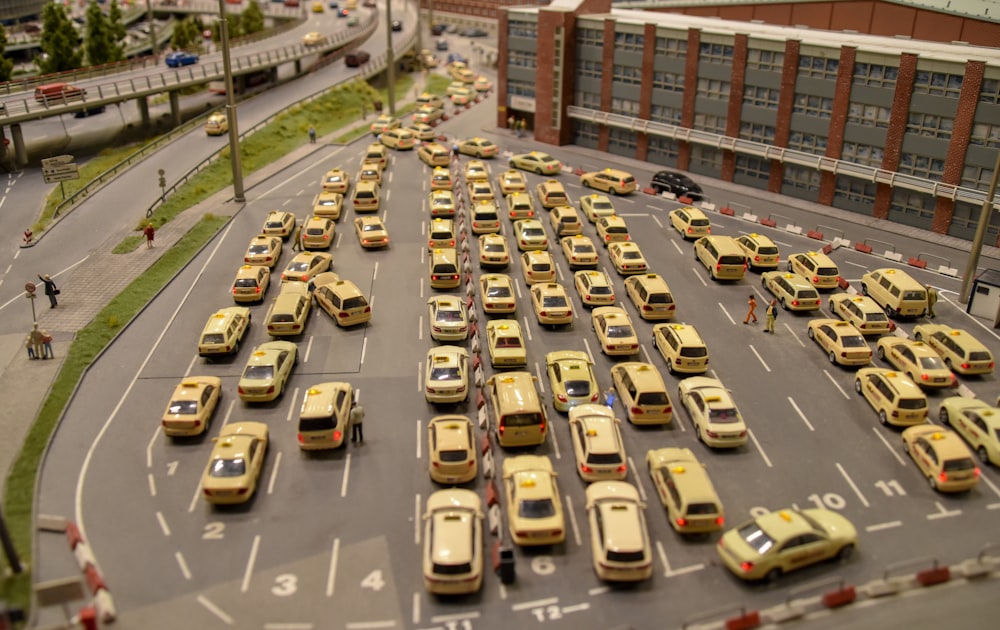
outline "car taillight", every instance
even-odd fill
[[[792,305],[794,306],[798,306],[799,305],[799,301],[796,299],[792,301]]]
[[[567,400],[568,400],[566,396],[562,394],[558,394],[557,397],[557,399],[561,402],[567,402]]]
[[[527,214],[528,217],[530,218],[534,216],[534,212],[533,211],[529,211]]]
[[[759,255],[755,255],[754,258],[755,261],[759,262],[760,260],[760,259]]]
[[[812,281],[814,283],[818,283],[820,280],[818,276],[813,276]]]
[[[689,233],[689,234],[693,232],[693,229],[690,227],[688,227],[686,231]]]
[[[245,391],[241,386],[239,387],[238,388],[238,394],[244,394],[245,392]]]
[[[599,398],[599,393],[596,393],[596,392],[590,397],[591,402],[596,402]]]
[[[622,464],[617,468],[617,472],[622,473],[626,473],[627,471],[627,466],[626,464]]]
[[[303,433],[298,433],[297,436],[298,442],[301,444],[305,443],[305,440],[303,435],[301,434]]]
[[[348,317],[349,314],[345,312],[338,312],[338,317]]]
[[[341,431],[334,430],[333,437],[335,441],[340,441],[343,435]]]
[[[641,408],[637,407],[632,407],[629,412],[633,414],[634,415],[639,415],[644,414],[644,412]]]
[[[593,472],[591,468],[585,464],[580,464],[580,468],[582,472],[586,473],[590,473]]]
[[[270,394],[275,392],[275,386],[273,385],[268,388],[266,393]]]
[[[946,472],[941,472],[938,478],[939,482],[947,482],[948,478],[948,476]]]
[[[715,432],[708,430],[706,430],[706,435],[707,435],[711,438],[718,438],[719,434]]]
[[[610,234],[606,234],[605,239],[606,241],[610,242],[611,240],[611,236]]]
[[[750,562],[742,562],[740,565],[741,570],[745,571],[743,572],[748,572],[752,570],[754,566],[754,563]]]
[[[675,522],[679,527],[683,527],[687,525],[688,523],[686,519],[682,517],[678,517]]]

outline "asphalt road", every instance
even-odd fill
[[[365,143],[326,148],[248,192],[248,206],[157,299],[89,372],[55,439],[41,482],[39,512],[68,515],[84,526],[120,610],[122,628],[196,627],[495,628],[541,623],[565,628],[649,627],[651,618],[673,626],[701,612],[740,601],[759,608],[785,601],[789,589],[836,574],[855,584],[880,576],[887,565],[931,554],[947,564],[974,555],[995,536],[1000,496],[1000,473],[989,467],[976,491],[954,498],[933,493],[900,448],[899,432],[883,429],[868,404],[852,391],[853,371],[833,367],[804,333],[808,317],[783,312],[774,337],[741,323],[748,292],[767,300],[756,274],[734,284],[713,283],[665,218],[675,204],[640,194],[614,201],[653,269],[666,277],[679,304],[677,320],[697,324],[712,353],[712,372],[731,388],[753,435],[750,445],[731,453],[712,452],[695,441],[688,414],[677,405],[676,384],[649,341],[651,324],[640,321],[613,269],[616,293],[635,321],[643,343],[640,358],[660,368],[675,403],[675,420],[669,429],[623,427],[632,483],[642,488],[655,559],[654,578],[634,588],[609,588],[593,575],[582,483],[576,476],[565,416],[548,409],[555,428],[538,452],[551,456],[558,472],[571,532],[562,546],[534,551],[517,549],[517,583],[505,587],[489,572],[479,595],[454,599],[433,598],[423,592],[420,569],[422,505],[436,486],[428,479],[424,430],[430,417],[457,409],[474,417],[473,404],[435,408],[423,401],[418,369],[432,343],[427,330],[426,228],[429,169],[412,153],[392,153],[382,213],[393,241],[387,252],[363,252],[351,232],[351,210],[339,221],[333,271],[355,281],[371,296],[374,320],[362,329],[340,330],[317,309],[298,343],[303,357],[284,396],[273,404],[248,406],[236,398],[236,380],[253,345],[267,339],[260,325],[266,306],[254,307],[254,329],[234,361],[205,364],[195,353],[196,337],[210,313],[230,303],[228,290],[247,244],[271,208],[306,214],[323,172],[336,164],[355,170]],[[706,464],[734,525],[761,509],[823,505],[843,512],[860,529],[859,551],[847,565],[818,565],[765,587],[740,583],[718,564],[713,538],[683,541],[672,532],[641,463],[647,449],[673,445],[690,446]],[[174,385],[185,375],[206,373],[223,377],[224,398],[209,434],[214,436],[223,422],[264,419],[272,430],[272,445],[256,497],[245,507],[213,510],[199,498],[199,480],[211,445],[207,439],[171,442],[158,431],[158,417]],[[308,456],[296,448],[294,419],[305,387],[327,380],[346,380],[359,389],[367,412],[365,445]],[[603,390],[613,361],[601,356],[585,310],[572,291],[577,319],[567,328],[543,331],[534,320],[522,281],[517,314],[528,330],[529,365],[548,401],[543,355],[559,348],[591,352]],[[449,136],[490,135],[505,149],[521,151],[528,143],[492,129],[493,97],[440,127]],[[1000,340],[949,302],[958,288],[955,279],[913,271],[943,289],[938,321],[972,329],[998,355]],[[714,233],[765,232],[777,241],[783,255],[816,247],[811,239],[712,214]],[[61,577],[75,567],[61,539],[43,539],[38,578]],[[856,283],[865,270],[885,262],[842,248],[833,254],[844,276]],[[996,378],[963,381],[984,398],[997,394]],[[570,147],[550,150],[567,164],[579,163],[582,155]],[[575,176],[560,176],[573,200],[584,193]],[[572,286],[561,252],[554,252],[561,283]],[[657,169],[630,165],[641,183]],[[500,158],[489,163],[494,175],[505,166]],[[482,478],[469,486],[482,492]],[[508,273],[520,277],[517,261]]]

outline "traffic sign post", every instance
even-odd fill
[[[50,167],[54,167],[72,163],[74,156],[66,154],[43,159],[40,162],[43,168]]]
[[[28,298],[31,304],[32,312],[32,320],[33,322],[37,321],[36,313],[35,309],[36,289],[36,285],[31,282],[27,282],[24,287],[25,291],[25,297]]]
[[[73,156],[67,155],[53,157],[42,161],[42,170],[43,178],[45,183],[54,183],[59,182],[62,199],[65,200],[65,193],[63,182],[69,180],[80,179],[78,164],[72,162]]]

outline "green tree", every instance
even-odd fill
[[[83,52],[79,44],[79,37],[67,13],[66,9],[62,4],[52,2],[45,4],[42,13],[42,33],[40,43],[43,54],[36,59],[39,71],[44,74],[77,69],[81,67]]]
[[[118,0],[112,0],[107,17],[108,24],[111,31],[111,39],[118,45],[121,52],[121,58],[124,58],[124,50],[127,33],[122,12]]]
[[[86,34],[84,47],[88,64],[92,66],[101,65],[115,61],[115,51],[116,45],[112,38],[112,33],[108,19],[104,14],[96,0],[91,0],[86,11]]]
[[[8,41],[6,31],[0,23],[0,81],[8,81],[12,78],[14,63],[13,61],[5,56],[5,50]]]
[[[242,28],[242,23],[240,15],[226,12],[225,17],[228,27],[228,32],[230,41],[243,33]],[[212,25],[213,42],[221,42],[221,22],[215,21]]]
[[[174,27],[171,39],[171,45],[174,50],[184,50],[197,52],[201,50],[202,34],[202,26],[199,19],[196,16],[192,15],[185,19],[178,21]]]
[[[264,30],[264,15],[257,2],[250,2],[245,10],[241,14],[242,35],[250,34],[259,32]]]

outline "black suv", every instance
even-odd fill
[[[704,199],[704,194],[700,186],[684,174],[677,172],[664,170],[656,173],[653,177],[650,185],[655,190],[656,194],[660,194],[665,191],[672,193],[678,197],[684,196],[688,197],[693,201],[700,201]]]

